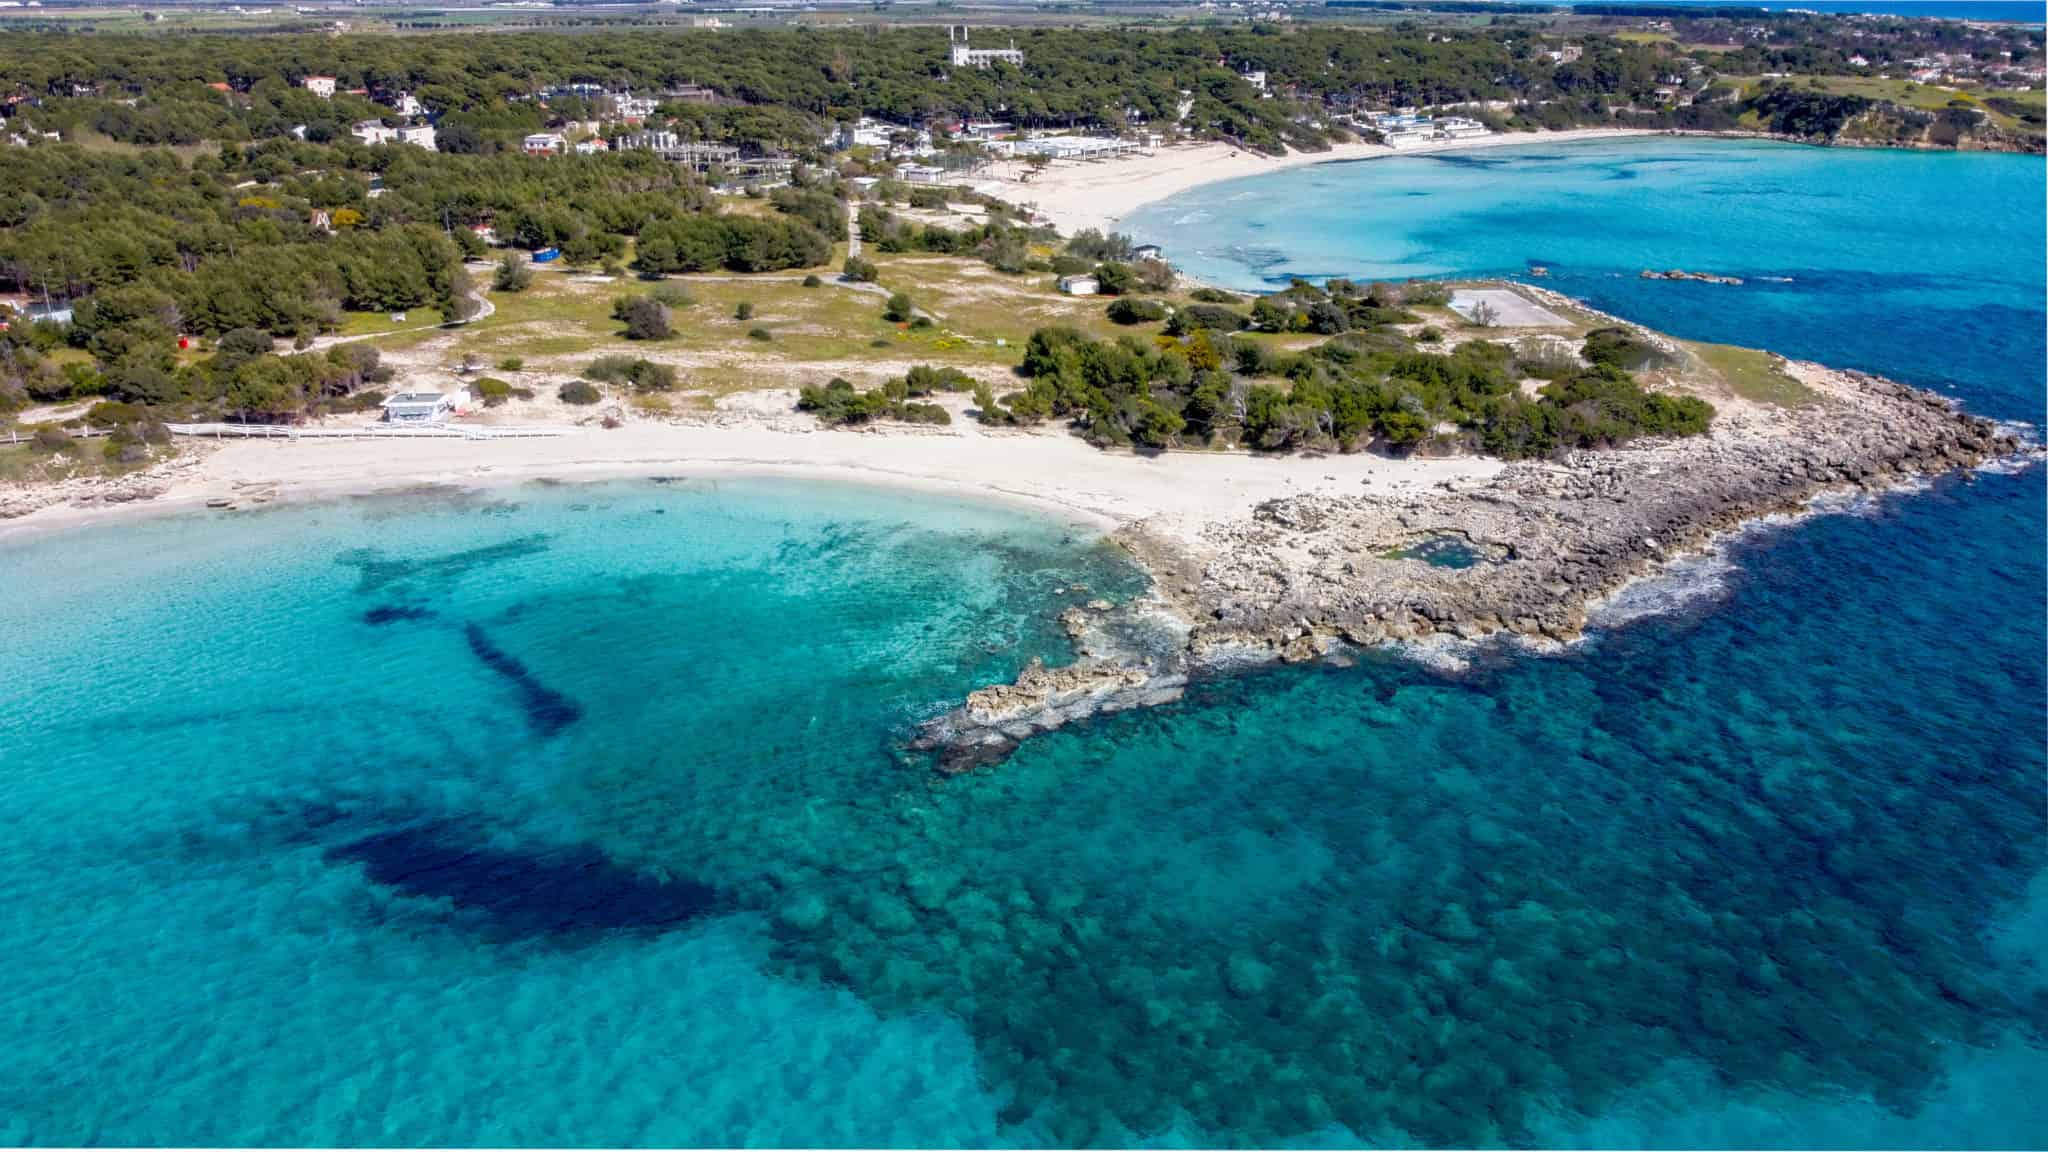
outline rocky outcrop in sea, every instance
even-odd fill
[[[1476,640],[1506,634],[1552,643],[1573,641],[1586,629],[1588,607],[1753,520],[1802,511],[1828,492],[1883,489],[2021,452],[2021,440],[1931,394],[1873,376],[1793,363],[1785,369],[1813,393],[1811,401],[1790,409],[1730,401],[1707,435],[1510,465],[1492,478],[1400,494],[1310,495],[1267,501],[1248,517],[1209,525],[1195,541],[1140,522],[1118,537],[1153,573],[1158,597],[1185,622],[1180,653],[1149,652],[1135,661],[1117,644],[1088,639],[1102,631],[1091,623],[1076,630],[1083,656],[1069,669],[1029,668],[1014,684],[985,689],[920,732],[917,747],[936,750],[949,771],[1000,760],[1029,735],[1094,715],[1179,698],[1190,677],[1247,654],[1292,662],[1319,658],[1340,642],[1363,646]]]

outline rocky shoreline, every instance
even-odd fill
[[[1185,623],[1183,652],[1135,659],[1075,628],[1080,657],[1070,669],[1029,668],[1015,683],[980,690],[961,707],[922,726],[912,746],[937,752],[941,768],[953,772],[1000,760],[1030,735],[1101,713],[1178,699],[1192,675],[1247,654],[1286,661],[1316,660],[1340,643],[1367,646],[1513,635],[1551,644],[1580,638],[1590,609],[1625,586],[1759,518],[1802,511],[1831,491],[1878,491],[2023,451],[2022,441],[1936,395],[1866,374],[1789,362],[1784,369],[1815,395],[1796,409],[1735,404],[1705,436],[1575,454],[1563,462],[1517,462],[1487,481],[1452,482],[1399,494],[1311,495],[1266,501],[1248,517],[1210,525],[1195,543],[1140,522],[1116,536],[1153,575],[1157,594]]]

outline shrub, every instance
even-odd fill
[[[1093,228],[1077,231],[1065,246],[1065,252],[1097,261],[1118,261],[1128,258],[1134,244],[1129,236],[1114,232],[1105,233]]]
[[[500,292],[511,293],[522,292],[532,284],[534,273],[530,264],[516,255],[506,254],[498,263],[493,279],[493,289]]]
[[[649,296],[632,296],[616,299],[612,312],[613,318],[624,323],[624,335],[630,340],[659,340],[672,335],[669,308]]]
[[[1083,257],[1068,255],[1056,255],[1049,262],[1049,270],[1057,276],[1077,275],[1092,272],[1095,263]]]
[[[734,318],[741,321],[751,320],[755,314],[755,305],[750,301],[739,301],[735,307],[734,312]]]
[[[1128,266],[1114,261],[1097,266],[1095,273],[1099,290],[1104,295],[1121,295],[1134,290],[1137,286],[1137,274]]]
[[[803,278],[802,287],[809,288],[814,288],[822,285],[822,281],[820,277],[815,274],[808,274]]]
[[[512,397],[513,389],[509,383],[500,379],[489,377],[482,377],[472,382],[471,387],[475,391],[486,407],[495,407],[503,404]]]
[[[1167,307],[1159,301],[1120,298],[1109,305],[1107,315],[1111,321],[1121,324],[1135,324],[1165,320],[1169,313]]]
[[[801,388],[797,405],[799,410],[812,412],[824,423],[831,425],[863,424],[872,419],[880,400],[880,392],[859,392],[848,380],[836,377],[823,386],[810,385]]]
[[[882,318],[891,322],[905,322],[911,319],[915,312],[912,300],[906,293],[898,292],[889,295]]]
[[[1596,366],[1610,366],[1626,371],[1637,371],[1664,364],[1668,359],[1660,350],[1629,329],[1615,326],[1593,329],[1585,338],[1582,353],[1587,361]]]
[[[1231,308],[1210,304],[1192,304],[1175,312],[1167,330],[1171,333],[1177,335],[1198,329],[1208,329],[1227,332],[1239,331],[1250,326],[1250,321],[1245,315]]]
[[[102,449],[103,456],[108,462],[118,464],[136,464],[148,460],[148,452],[143,443],[133,434],[124,435],[118,432],[105,439]]]
[[[676,372],[672,367],[636,357],[618,356],[605,356],[593,361],[586,369],[585,375],[593,379],[629,386],[640,392],[673,390],[677,383]]]
[[[1236,371],[1244,376],[1257,376],[1278,374],[1278,356],[1271,347],[1256,340],[1239,338],[1230,342],[1230,348]]]
[[[524,362],[522,357],[514,355],[503,357],[497,362],[497,367],[501,370],[511,372],[523,370]]]
[[[59,452],[69,448],[72,443],[72,437],[60,427],[48,424],[39,426],[34,434],[32,443],[35,449],[46,452]]]
[[[939,425],[949,425],[952,419],[945,408],[937,404],[914,402],[900,402],[894,406],[892,413],[894,418],[907,423]]]
[[[861,391],[844,379],[836,377],[823,386],[805,386],[800,392],[797,407],[815,414],[822,423],[835,426],[862,424],[878,418],[925,424],[950,424],[950,415],[941,405],[907,400],[905,380],[894,380],[881,389]]]
[[[1441,306],[1448,305],[1451,299],[1451,289],[1446,285],[1438,282],[1424,281],[1409,281],[1399,289],[1399,302],[1411,306]]]
[[[848,257],[843,266],[842,274],[846,280],[856,282],[874,282],[877,278],[878,272],[874,263],[859,257]]]
[[[747,336],[751,339],[765,342],[772,341],[774,337],[772,331],[764,327],[757,326],[752,328],[747,332]]]
[[[260,329],[243,327],[231,330],[221,336],[216,344],[215,363],[218,368],[230,368],[272,351],[273,339],[269,333]]]
[[[672,283],[659,283],[652,287],[647,294],[650,298],[671,309],[686,308],[694,305],[694,299],[684,285]]]
[[[915,330],[927,329],[932,327],[933,323],[929,316],[923,315],[913,315],[909,322],[909,327]]]
[[[906,395],[913,396],[927,395],[937,391],[954,392],[967,391],[976,387],[974,380],[957,368],[919,365],[911,368],[903,379]]]
[[[1196,289],[1189,294],[1194,301],[1205,303],[1228,305],[1241,305],[1243,301],[1241,297],[1225,291],[1205,286]]]
[[[568,404],[585,406],[598,403],[602,397],[598,388],[586,381],[577,380],[568,382],[560,386],[558,394],[561,401]]]
[[[1417,334],[1417,341],[1424,343],[1436,343],[1442,341],[1443,333],[1440,328],[1432,325],[1423,327]]]
[[[1139,261],[1131,266],[1138,289],[1146,291],[1161,292],[1169,290],[1174,285],[1175,275],[1171,266],[1163,261],[1150,259]]]

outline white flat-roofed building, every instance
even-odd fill
[[[522,150],[529,155],[545,155],[558,154],[566,150],[566,141],[559,133],[536,133],[523,137]]]
[[[324,99],[330,99],[334,96],[336,89],[336,78],[331,76],[317,75],[310,75],[301,80],[301,87]]]
[[[399,143],[420,147],[429,151],[438,151],[436,129],[431,125],[415,125],[396,129],[396,138]]]
[[[984,69],[999,62],[1021,67],[1024,62],[1024,53],[1014,47],[1014,41],[1007,49],[975,49],[970,47],[967,26],[949,27],[950,61],[954,67],[972,67]]]
[[[1434,122],[1434,136],[1439,139],[1464,139],[1490,135],[1491,131],[1483,123],[1469,118],[1450,116],[1437,118]]]
[[[430,424],[444,422],[459,407],[459,396],[444,393],[424,392],[404,392],[386,399],[381,405],[384,421],[400,424]]]

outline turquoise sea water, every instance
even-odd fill
[[[1681,608],[1614,627],[1563,657],[1492,656],[1459,677],[1374,655],[1351,667],[1283,668],[1200,685],[1185,702],[1035,739],[1002,768],[944,780],[899,748],[914,721],[1037,656],[1063,659],[1062,606],[1138,594],[1143,578],[1090,534],[1020,511],[877,489],[768,480],[532,486],[138,522],[0,545],[0,1083],[0,1141],[49,1144],[1412,1144],[2040,1146],[2048,1134],[2048,953],[2042,479],[2040,469],[1954,478],[1741,539],[1725,562],[1695,567]],[[2039,358],[1956,366],[1973,405],[2012,417],[2039,403]],[[2042,317],[2002,262],[1979,277],[1948,265],[1943,296]],[[1883,330],[1864,333],[1870,360],[1912,378]],[[1854,339],[1823,307],[1808,318],[1814,340]],[[1988,205],[2039,222],[2040,196]]]
[[[1510,276],[1524,279],[1532,264],[1550,269],[1544,285],[1677,336],[1750,346],[1899,377],[2032,422],[2042,418],[2043,301],[2048,289],[2048,243],[2041,223],[2048,168],[2041,157],[1824,148],[1775,143],[1655,137],[1558,145],[1517,145],[1450,154],[1333,163],[1209,185],[1140,209],[1120,224],[1138,238],[1163,244],[1170,259],[1193,275],[1240,290],[1284,285],[1290,277]],[[1743,277],[1743,286],[1640,279],[1641,270],[1675,268]]]

